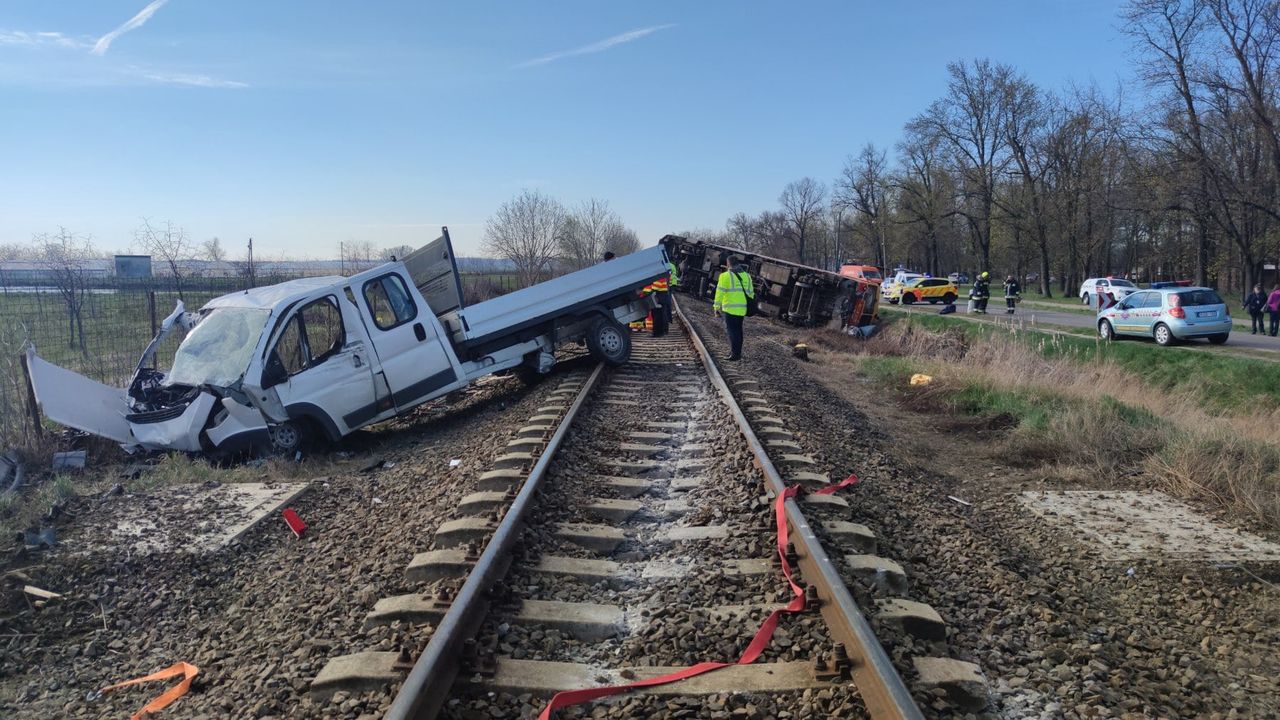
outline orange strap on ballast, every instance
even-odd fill
[[[200,672],[197,666],[181,661],[165,669],[148,675],[119,683],[102,688],[99,692],[105,693],[118,689],[147,682],[167,679],[183,675],[182,681],[150,701],[129,719],[140,720],[149,714],[162,710],[184,695],[189,691],[193,678]]]
[[[704,662],[664,675],[623,685],[608,686],[560,692],[553,696],[539,716],[539,720],[549,720],[555,710],[636,689],[667,684],[699,675],[733,665],[747,665],[753,663],[767,647],[782,614],[802,612],[806,606],[804,590],[793,580],[791,567],[786,556],[789,534],[785,512],[785,501],[801,492],[801,486],[789,486],[775,500],[775,516],[777,548],[783,572],[793,594],[792,601],[783,608],[772,611],[762,624],[751,642],[736,663],[720,662]],[[831,494],[859,482],[854,474],[841,481],[812,492],[820,495]]]

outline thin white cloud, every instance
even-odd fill
[[[58,32],[32,32],[4,30],[0,30],[0,46],[25,46],[29,47],[44,46],[55,46],[69,48],[83,48],[88,47],[89,43],[82,39],[70,37]]]
[[[168,0],[153,0],[129,20],[110,32],[99,38],[91,51],[95,55],[104,55],[114,40],[120,36],[145,24]]]
[[[200,74],[149,72],[140,72],[141,76],[149,80],[160,83],[197,87],[223,89],[237,89],[250,87],[247,83],[222,79]]]
[[[607,50],[616,46],[634,41],[656,32],[674,27],[676,24],[666,24],[632,30],[577,48],[553,53],[519,63],[512,67],[516,69],[532,67],[547,64],[564,58],[597,53]]]

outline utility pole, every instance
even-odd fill
[[[256,285],[255,278],[253,251],[253,240],[251,236],[248,241],[247,261],[249,286],[252,288]]]

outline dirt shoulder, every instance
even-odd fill
[[[903,564],[911,581],[910,598],[933,605],[948,623],[950,653],[981,665],[994,691],[990,713],[1008,717],[1273,717],[1280,713],[1280,663],[1273,649],[1280,643],[1280,571],[1274,566],[1224,567],[1151,555],[1135,560],[1108,560],[1100,547],[1031,513],[1019,497],[1026,490],[1138,489],[1129,478],[1079,478],[1047,461],[1002,455],[1000,419],[964,420],[906,410],[875,381],[859,375],[845,339],[748,319],[743,369],[759,379],[762,390],[794,426],[806,450],[827,465],[859,474],[863,481],[852,491],[850,520],[868,525],[880,538],[880,554]],[[723,328],[711,319],[706,304],[681,302],[723,356]],[[793,358],[790,341],[808,342],[810,361]]]

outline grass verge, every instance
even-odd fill
[[[1206,502],[1272,530],[1280,529],[1280,417],[1280,367],[1273,363],[1165,352],[1161,348],[1099,343],[1075,338],[1026,333],[927,316],[896,319],[872,339],[861,343],[834,336],[827,341],[843,350],[853,350],[857,373],[896,390],[906,407],[974,419],[1005,429],[991,451],[1008,463],[1051,468],[1057,475],[1155,487],[1174,495]],[[930,383],[913,387],[907,382],[915,372],[932,376]]]

